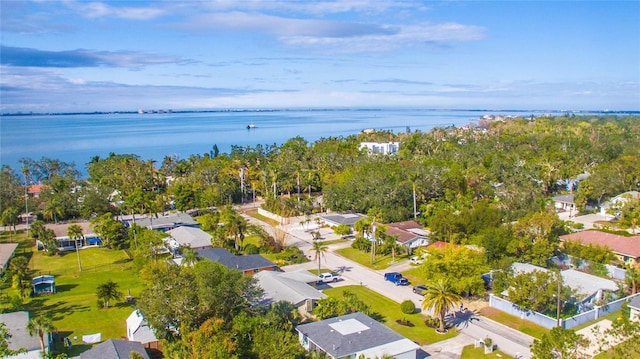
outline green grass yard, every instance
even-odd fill
[[[425,318],[421,313],[405,314],[400,310],[400,304],[373,291],[363,286],[345,286],[327,289],[323,291],[326,295],[340,297],[345,290],[353,292],[370,307],[372,312],[381,316],[383,320],[383,324],[409,339],[422,345],[433,343],[454,337],[459,333],[455,330],[451,330],[447,333],[443,335],[437,334],[434,328],[427,327],[424,323]],[[407,320],[413,323],[415,327],[410,327],[398,324],[395,320]]]
[[[460,359],[465,359],[488,358],[512,358],[511,356],[507,355],[502,352],[498,351],[497,350],[493,352],[488,354],[484,354],[484,348],[475,348],[472,345],[468,346],[464,346]]]
[[[375,260],[372,263],[371,258],[371,254],[349,247],[340,249],[335,252],[340,255],[356,262],[367,267],[378,270],[387,268],[393,263],[391,254],[387,255],[377,255]],[[407,259],[407,255],[401,254],[403,255],[395,255],[395,262],[402,261]]]
[[[42,252],[35,252],[27,248],[20,251],[15,255],[24,255],[30,258],[29,266],[34,275],[49,274],[54,275],[58,292],[54,294],[24,299],[24,303],[19,310],[28,310],[33,317],[42,313],[50,313],[53,318],[53,323],[60,334],[73,339],[73,349],[67,353],[72,357],[91,347],[80,343],[83,335],[101,333],[103,339],[126,337],[126,319],[133,309],[132,305],[124,302],[124,300],[110,303],[111,307],[107,309],[98,309],[96,293],[97,286],[109,280],[116,282],[125,297],[130,292],[133,297],[140,296],[143,286],[137,271],[124,251],[101,248],[88,248],[79,251],[83,271],[79,272],[76,252],[68,252],[61,256],[47,256]],[[5,287],[2,291],[10,295],[17,293],[12,289]],[[9,303],[1,302],[0,309],[9,309]],[[58,341],[55,345],[59,351],[63,348]],[[25,246],[29,247],[28,241],[24,240]]]
[[[545,334],[549,332],[549,330],[543,327],[530,322],[511,315],[491,307],[481,309],[480,314],[507,326],[539,339]]]

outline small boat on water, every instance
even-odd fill
[[[247,129],[251,129],[256,128],[256,125],[252,123],[248,125],[247,124]]]

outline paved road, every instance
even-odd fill
[[[464,313],[457,312],[455,317],[451,316],[447,319],[461,332],[458,336],[444,341],[424,346],[421,357],[439,359],[459,358],[462,348],[486,337],[490,337],[500,350],[509,355],[523,359],[531,358],[529,347],[534,338],[484,317],[476,315],[469,310]],[[323,256],[321,267],[340,273],[342,280],[336,283],[326,284],[330,286],[363,285],[399,303],[407,299],[412,300],[419,309],[422,305],[422,296],[415,294],[410,286],[397,286],[385,280],[383,274],[387,271],[403,271],[410,267],[406,261],[396,264],[385,270],[378,271],[368,268],[334,253],[336,249],[350,246],[349,242],[332,244]],[[299,220],[292,220],[291,224],[279,226],[289,234],[288,245],[296,245],[311,259],[315,254],[311,249],[312,238],[310,231],[319,230],[323,239],[328,240],[339,238],[328,228],[309,228],[315,225],[311,224],[304,227],[299,224]],[[283,267],[284,272],[303,269],[317,269],[317,262],[311,262]],[[250,222],[264,225],[268,230],[272,231],[271,227],[251,217],[245,216]]]

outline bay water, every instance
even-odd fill
[[[107,157],[109,153],[138,155],[144,160],[155,160],[159,164],[166,155],[188,158],[192,154],[209,153],[215,144],[221,152],[229,152],[232,145],[247,146],[282,144],[292,137],[300,136],[311,143],[321,138],[344,137],[358,133],[365,129],[388,130],[395,133],[418,130],[425,132],[435,127],[460,126],[475,122],[484,114],[529,116],[537,113],[529,111],[432,110],[408,109],[364,109],[342,110],[273,110],[151,113],[35,115],[0,116],[0,164],[11,166],[19,174],[21,157],[37,160],[46,157],[74,163],[81,173],[86,174],[85,164],[94,156]],[[255,128],[247,129],[248,124],[254,124]]]

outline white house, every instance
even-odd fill
[[[609,219],[613,219],[620,216],[620,209],[628,202],[634,200],[640,200],[640,191],[628,191],[617,196],[613,197],[608,201],[602,203],[600,207],[600,213],[605,216]]]
[[[300,271],[288,272],[262,271],[253,275],[258,281],[258,285],[265,291],[262,299],[262,303],[267,304],[272,302],[285,301],[290,303],[303,312],[310,312],[313,308],[318,299],[326,298],[326,295],[307,283],[315,283],[319,277],[305,270]]]
[[[296,327],[301,345],[308,351],[317,351],[325,353],[328,358],[336,359],[357,358],[361,356],[368,358],[374,358],[389,355],[396,359],[415,359],[420,346],[366,315],[358,312],[301,325]]]
[[[376,142],[361,142],[359,146],[359,150],[367,149],[371,153],[376,153],[384,155],[396,154],[399,151],[400,143],[398,142],[378,143]]]

